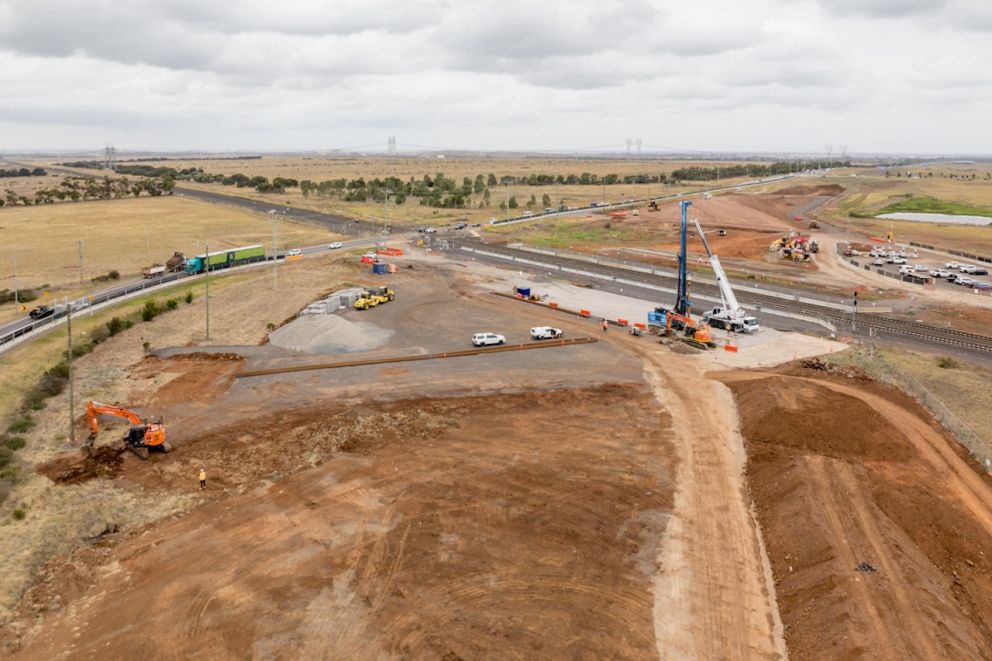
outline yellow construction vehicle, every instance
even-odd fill
[[[132,424],[124,439],[125,447],[144,459],[148,458],[149,450],[154,449],[168,452],[172,449],[166,439],[166,428],[161,419],[153,422],[142,419],[137,413],[126,408],[89,401],[86,410],[87,420],[91,430],[88,439],[90,445],[96,439],[99,433],[99,416],[108,416],[124,419]]]
[[[395,296],[395,292],[391,289],[387,287],[368,288],[356,301],[353,307],[358,310],[366,310],[377,305],[394,300]]]
[[[818,221],[814,219],[810,219],[808,227],[810,230],[815,229],[819,229],[820,227]]]

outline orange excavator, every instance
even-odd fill
[[[171,448],[166,439],[166,428],[161,419],[154,421],[143,420],[136,412],[121,407],[89,401],[86,408],[87,414],[87,419],[91,432],[89,436],[89,442],[94,441],[99,433],[99,416],[109,416],[124,419],[132,424],[124,439],[125,447],[133,452],[143,459],[147,459],[150,450],[154,449],[169,452]]]

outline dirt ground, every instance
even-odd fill
[[[915,402],[901,392],[861,377],[856,370],[832,374],[790,365],[774,372],[736,372],[720,376],[734,391],[748,448],[747,476],[770,557],[791,658],[990,658],[992,631],[987,615],[992,605],[992,484]]]

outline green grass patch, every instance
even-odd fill
[[[906,199],[886,206],[876,211],[875,215],[904,212],[921,213],[935,213],[953,215],[967,215],[992,216],[992,209],[925,196],[919,197],[911,196]]]

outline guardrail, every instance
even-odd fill
[[[949,254],[973,260],[992,264],[992,257],[977,255],[961,251],[937,247],[936,246],[909,241],[908,244],[915,247],[928,250],[945,252]]]

